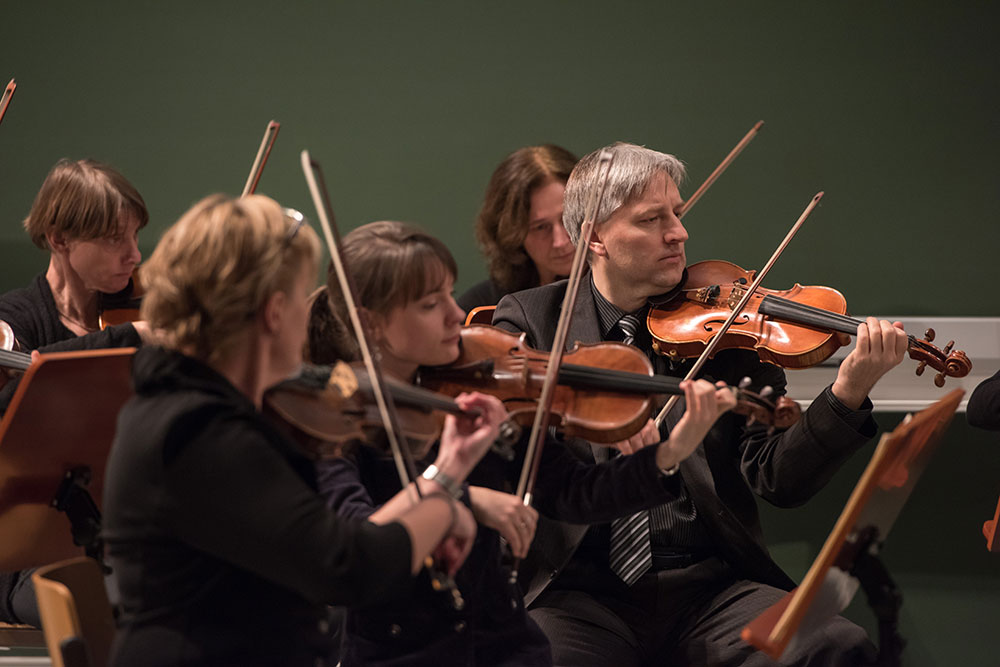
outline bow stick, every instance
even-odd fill
[[[693,207],[715,181],[730,165],[756,135],[765,122],[762,119],[755,124],[722,161],[701,185],[682,206],[677,216],[680,220]]]
[[[764,278],[821,199],[825,193],[821,191],[815,195],[764,266],[725,322],[714,337],[710,341],[695,363],[686,375],[685,380],[693,379],[700,371],[704,364],[714,351],[731,325],[752,297]],[[672,407],[678,402],[680,396],[676,395],[670,398],[658,414],[654,422],[659,427]]]
[[[254,193],[262,174],[264,167],[272,149],[281,124],[271,119],[266,128],[262,141],[242,192],[240,196],[244,197]]]
[[[376,363],[366,322],[362,320],[356,288],[346,269],[328,192],[320,165],[311,158],[307,150],[301,152],[301,164],[321,225],[334,268],[360,348],[373,394],[375,398],[402,486],[407,489],[413,504],[419,502],[423,495],[417,483],[411,483],[417,476],[413,455],[409,448],[401,446],[399,420],[395,404],[386,387],[379,364]],[[434,590],[447,592],[452,607],[458,611],[464,607],[464,600],[453,579],[435,566],[433,558],[429,556],[424,564],[428,569]]]
[[[589,199],[577,244],[558,323],[550,352],[548,363],[526,452],[524,465],[516,492],[525,505],[530,505],[542,449],[542,441],[548,422],[573,310],[581,281],[590,239],[597,214],[603,199],[614,155],[603,151],[599,157],[598,174],[598,187],[593,190]]]
[[[385,390],[385,382],[379,365],[375,361],[367,325],[362,319],[358,304],[357,292],[353,282],[347,271],[341,251],[341,245],[321,168],[318,162],[312,160],[307,150],[301,152],[301,164],[321,225],[334,268],[370,381],[373,394],[385,428],[386,434],[402,485],[410,490],[412,501],[417,502],[422,496],[418,484],[409,484],[416,476],[415,462],[409,448],[401,446],[399,436],[401,431],[394,401]]]
[[[2,121],[14,92],[16,88],[15,80],[12,78],[8,84],[0,100],[0,121]]]

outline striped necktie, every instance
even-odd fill
[[[624,335],[622,342],[627,345],[632,345],[641,325],[640,319],[635,314],[626,314],[621,317],[617,324]]]
[[[626,585],[630,586],[649,570],[652,564],[650,537],[649,514],[648,510],[642,510],[632,515],[613,520],[611,526],[609,565],[612,571],[620,577]],[[624,334],[623,343],[632,345],[641,324],[639,318],[631,314],[626,314],[620,318],[617,324]]]

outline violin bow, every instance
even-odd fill
[[[253,194],[254,194],[262,174],[265,165],[275,142],[281,124],[271,119],[266,128],[260,146],[245,185],[241,194],[241,198]]]
[[[333,265],[359,346],[379,412],[383,422],[392,455],[403,487],[409,489],[413,503],[418,502],[422,496],[419,485],[409,483],[417,476],[412,454],[407,447],[403,447],[400,441],[401,430],[395,404],[387,391],[380,367],[376,362],[367,325],[359,310],[357,293],[353,281],[347,271],[341,249],[341,244],[321,167],[318,162],[312,160],[307,149],[301,152],[301,164],[320,222]]]
[[[596,217],[603,201],[614,155],[604,150],[598,158],[598,186],[591,192],[577,244],[558,323],[553,341],[528,444],[521,476],[517,488],[517,494],[525,505],[531,505],[533,490],[541,457],[544,436],[547,428],[553,399],[573,311],[584,271],[587,252]],[[516,566],[512,571],[512,576],[516,577]]]
[[[713,353],[727,331],[752,297],[765,277],[824,195],[822,191],[814,196],[765,265],[756,276],[754,280],[725,322],[709,342],[705,349],[685,376],[685,381],[695,378],[707,360]],[[660,411],[655,419],[655,424],[659,427],[668,413],[679,400],[679,394],[671,397]]]
[[[16,86],[15,80],[12,78],[7,85],[2,97],[0,97],[0,123],[2,120],[10,103],[10,101],[13,96]]]
[[[715,181],[730,165],[756,135],[764,124],[762,119],[755,124],[722,161],[701,185],[682,206],[677,215],[681,220],[687,212],[693,207]]]

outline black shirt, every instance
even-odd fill
[[[9,323],[22,350],[27,351],[53,352],[109,348],[138,347],[143,343],[133,325],[126,323],[79,337],[62,323],[52,292],[44,273],[40,273],[27,287],[10,291],[0,296],[0,319]],[[0,389],[0,411],[5,410],[18,386],[16,378]],[[131,292],[131,284],[119,295],[102,295],[102,299],[119,301],[126,291]]]
[[[410,580],[411,545],[405,529],[398,523],[380,526],[337,518],[317,494],[312,463],[264,417],[244,395],[212,369],[191,358],[154,346],[137,352],[133,372],[136,394],[123,408],[108,464],[104,494],[104,535],[121,594],[122,614],[113,652],[114,665],[316,665],[329,651],[322,625],[326,603],[353,605],[384,601]]]

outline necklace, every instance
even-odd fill
[[[61,319],[65,322],[76,326],[88,333],[92,333],[97,331],[99,327],[92,327],[79,320],[72,317],[62,311],[57,309],[57,311]]]

